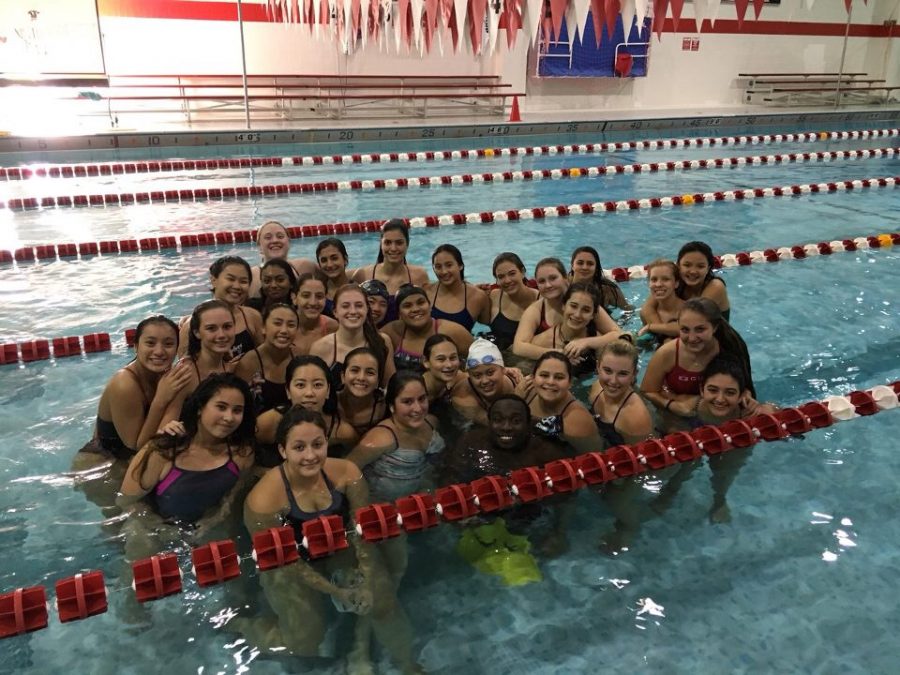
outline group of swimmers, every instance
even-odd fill
[[[713,274],[713,255],[707,244],[692,241],[681,248],[675,261],[657,260],[648,265],[649,297],[639,310],[643,326],[636,336],[622,330],[609,312],[632,309],[618,286],[604,276],[597,250],[587,245],[574,250],[568,268],[556,257],[538,261],[531,281],[518,254],[502,252],[493,260],[494,285],[466,282],[462,255],[454,245],[442,244],[432,254],[433,283],[424,268],[406,263],[410,237],[403,220],[384,223],[377,262],[352,271],[344,243],[333,237],[318,242],[315,261],[289,258],[290,237],[280,222],[261,226],[257,239],[263,262],[258,268],[235,256],[221,257],[209,268],[212,296],[178,324],[163,316],[148,317],[136,327],[134,359],[112,376],[99,401],[95,436],[79,457],[112,457],[126,467],[120,490],[120,505],[140,504],[166,521],[198,525],[222,509],[236,494],[244,495],[244,522],[249,531],[288,524],[302,537],[303,522],[334,513],[348,521],[354,509],[373,501],[389,501],[432,486],[470,480],[697,426],[748,416],[770,408],[756,402],[746,344],[728,322],[730,306],[725,282]],[[304,562],[261,577],[274,617],[240,621],[241,630],[261,645],[286,647],[299,654],[315,653],[325,633],[323,597],[360,615],[351,658],[365,664],[371,632],[405,671],[417,669],[410,650],[411,628],[395,594],[407,562],[402,539],[373,547],[354,538],[353,548],[323,562]],[[628,544],[640,521],[631,504],[640,485],[637,480],[609,485],[606,496],[617,525],[604,544],[613,552]],[[710,463],[714,490],[712,520],[728,520],[727,490],[742,457]],[[664,511],[693,466],[675,470],[654,502]],[[636,382],[641,343],[655,347],[639,388]],[[584,401],[577,399],[579,379],[597,375]],[[477,338],[471,333],[477,322],[490,331]],[[246,493],[242,478],[258,479]]]

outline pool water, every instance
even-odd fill
[[[565,555],[539,563],[545,581],[513,589],[474,571],[453,553],[459,531],[448,525],[410,537],[410,566],[399,595],[416,628],[414,648],[429,672],[589,672],[600,668],[660,672],[895,672],[900,652],[893,637],[900,627],[893,596],[900,558],[900,526],[893,514],[900,459],[891,441],[900,428],[900,413],[888,411],[776,443],[759,443],[729,492],[733,523],[712,526],[707,519],[711,496],[706,469],[696,471],[665,516],[647,521],[628,551],[611,558],[596,546],[613,522],[607,507],[587,490],[580,493]],[[252,582],[202,590],[186,577],[184,594],[136,611],[120,581],[124,547],[118,527],[73,487],[68,471],[73,453],[89,438],[100,393],[111,373],[130,359],[121,334],[151,312],[180,316],[208,295],[205,270],[217,256],[234,253],[255,259],[252,245],[234,245],[159,254],[108,256],[0,268],[2,342],[106,331],[114,335],[112,353],[0,368],[0,438],[0,588],[52,583],[82,569],[104,569],[112,589],[110,613],[32,634],[0,642],[0,671],[45,673],[76,669],[93,673],[144,673],[166,667],[173,672],[342,672],[337,662],[263,656],[226,627],[228,619],[254,606]],[[494,185],[480,185],[185,204],[1,213],[0,249],[29,244],[251,228],[273,218],[289,225],[514,208],[896,175],[897,159],[869,159]],[[900,379],[900,323],[895,290],[900,279],[900,250],[885,248],[724,270],[734,323],[749,345],[759,397],[789,405]],[[597,247],[607,269],[674,255],[685,240],[705,239],[718,254],[898,231],[900,206],[895,187],[488,225],[448,226],[413,231],[409,260],[427,267],[432,249],[442,242],[456,243],[465,256],[467,279],[489,280],[491,260],[500,250],[517,250],[529,268],[547,254],[564,258],[581,243]],[[430,175],[890,146],[890,139],[739,148],[710,148],[394,165],[263,169],[184,176],[158,175],[107,183],[90,181],[91,192],[164,189],[176,183],[192,187]],[[3,183],[1,197],[78,192],[73,181]],[[344,236],[353,266],[374,262],[378,237],[364,234]],[[644,281],[621,285],[633,305],[647,297]],[[293,242],[292,256],[311,257],[317,238]],[[249,547],[239,526],[220,531]],[[307,154],[288,147],[264,150],[267,155]],[[636,316],[618,316],[627,329],[639,328]],[[643,509],[653,496],[649,488],[639,500]],[[573,141],[545,137],[534,144]],[[390,673],[386,657],[377,666]]]

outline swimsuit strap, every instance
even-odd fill
[[[625,398],[619,407],[612,421],[613,427],[617,420],[619,415],[626,404],[630,398],[634,393],[635,393],[633,389]]]
[[[553,327],[552,336],[552,346],[555,350],[556,346],[556,338],[559,326],[555,326]]]
[[[542,325],[546,324],[545,310],[546,308],[546,301],[542,299],[541,305],[540,316],[540,324],[538,325]]]
[[[338,362],[337,361],[337,353],[338,349],[337,340],[337,333],[336,331],[333,335],[333,364]]]
[[[326,439],[330,439],[336,429],[340,426],[341,420],[339,415],[337,411],[331,416],[331,423],[329,427],[328,431],[326,435]]]
[[[402,352],[402,346],[404,341],[407,328],[406,324],[403,324],[403,328],[399,343],[397,346],[396,352]]]
[[[471,379],[467,379],[467,383],[468,383],[473,394],[474,394],[480,405],[485,411],[489,408],[489,404],[484,398],[472,384]]]
[[[300,513],[303,513],[296,501],[295,497],[288,478],[287,478],[283,463],[278,466],[284,485],[289,504],[291,511],[295,510]]]
[[[498,315],[502,313],[502,302],[503,296],[504,294],[502,289],[500,289],[500,295],[498,299]]]
[[[196,359],[191,359],[195,367],[198,379],[198,383],[201,383],[203,380]]]
[[[134,379],[142,395],[145,410],[149,409],[151,403],[148,399],[141,380],[137,374],[131,370],[127,366],[122,369],[129,373]]]
[[[372,280],[376,279],[376,272],[378,263],[377,262],[373,265]]]
[[[261,374],[263,379],[266,379],[265,366],[261,355],[259,352],[257,347],[254,347],[253,350],[255,352],[259,362]]]
[[[404,266],[406,269],[409,283],[412,284],[413,282],[411,275],[411,270],[410,272],[409,265],[404,261]]]
[[[389,431],[393,438],[397,449],[400,447],[399,439],[395,431],[390,427],[385,425],[379,424],[372,428],[381,428],[385,429]]]

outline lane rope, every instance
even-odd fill
[[[43,178],[84,178],[116,175],[292,166],[339,165],[382,163],[445,161],[464,159],[486,159],[511,156],[537,156],[563,154],[590,154],[636,150],[654,150],[689,147],[740,145],[865,139],[900,136],[900,128],[886,128],[846,131],[827,131],[780,134],[751,135],[649,140],[601,143],[505,147],[415,152],[371,153],[361,154],[197,159],[44,165],[35,163],[17,167],[0,167],[0,178],[10,181]]]
[[[683,160],[652,163],[615,164],[611,165],[466,174],[300,183],[218,188],[188,188],[156,191],[13,198],[0,203],[0,207],[15,211],[58,208],[102,207],[183,202],[199,202],[247,197],[282,197],[293,194],[317,194],[334,192],[388,190],[423,187],[442,187],[488,183],[552,180],[583,177],[594,178],[607,175],[666,172],[682,170],[697,170],[823,161],[892,158],[900,154],[900,148],[889,147],[859,150],[848,150],[722,158]]]

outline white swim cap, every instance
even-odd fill
[[[466,363],[468,370],[482,365],[495,364],[503,368],[504,364],[502,354],[497,346],[492,342],[483,338],[476,338],[469,348]]]

